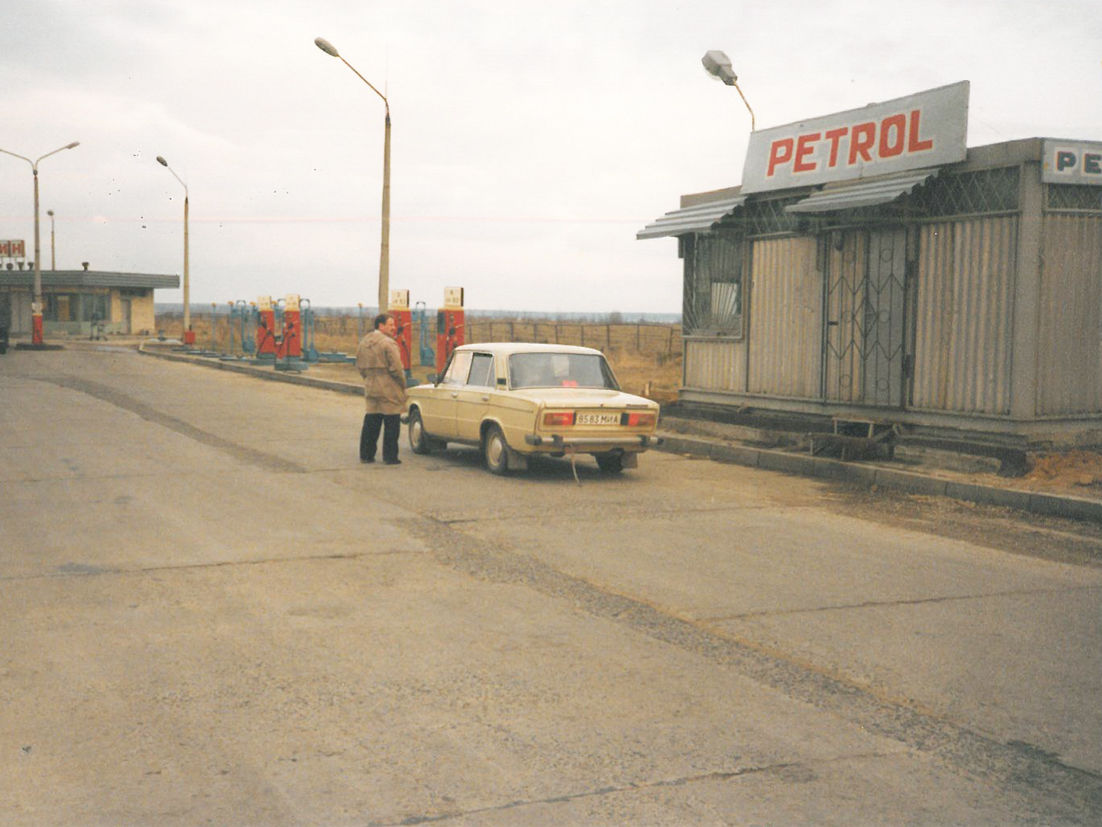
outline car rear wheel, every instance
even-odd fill
[[[508,468],[508,447],[501,429],[496,425],[490,425],[483,440],[483,453],[486,466],[489,471],[496,475],[504,475]]]
[[[623,455],[618,453],[610,453],[608,454],[600,454],[595,456],[598,466],[603,473],[612,474],[617,474],[622,472],[623,468]]]
[[[432,450],[434,446],[433,441],[429,439],[424,430],[423,421],[418,408],[412,408],[409,414],[408,421],[408,431],[409,443],[412,451],[416,454],[429,454]]]

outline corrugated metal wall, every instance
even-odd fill
[[[755,240],[752,249],[750,304],[750,349],[748,390],[753,393],[802,398],[818,398],[820,394],[820,377],[822,342],[822,275],[816,268],[817,241],[813,236]]]
[[[1009,414],[1012,300],[1016,270],[1017,216],[938,222],[921,227],[915,329],[913,407],[957,412],[1002,415]]]
[[[1045,217],[1043,227],[1043,261],[1041,277],[1038,339],[1039,379],[1038,407],[1041,415],[1092,413],[1102,411],[1102,267],[1102,218],[1095,216],[1050,214]]]
[[[727,340],[708,340],[686,339],[684,345],[685,387],[704,390],[745,391],[745,341]]]

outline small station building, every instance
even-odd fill
[[[637,232],[638,239],[674,237],[683,266],[684,365],[680,402],[731,411],[757,410],[882,423],[951,436],[993,437],[1015,444],[1102,444],[1102,141],[1035,138],[972,148],[965,147],[969,85],[963,82],[879,104],[751,133],[741,185],[683,196],[679,206]]]
[[[81,270],[42,270],[41,277],[43,300],[43,332],[45,336],[91,336],[94,326],[101,325],[103,333],[152,335],[155,331],[154,289],[179,288],[180,276],[110,272],[90,270],[86,267]],[[34,277],[33,268],[21,269],[13,264],[0,267],[0,329],[7,327],[10,337],[30,336],[32,329],[31,311]]]

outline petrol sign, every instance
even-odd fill
[[[1075,142],[1046,139],[1043,144],[1044,158],[1042,172],[1042,179],[1045,183],[1095,185],[1102,185],[1102,142]]]
[[[962,161],[965,157],[969,90],[969,81],[962,82],[857,109],[751,133],[743,175],[742,192],[746,193],[820,184],[936,166]]]

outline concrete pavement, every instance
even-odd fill
[[[977,508],[970,541],[876,518],[881,499],[822,482],[672,453],[653,453],[634,472],[609,479],[586,463],[579,486],[562,460],[504,480],[485,473],[470,448],[412,458],[397,469],[359,465],[354,454],[360,400],[111,351],[103,354],[28,354],[1,364],[5,500],[0,505],[0,598],[5,636],[0,673],[0,810],[11,824],[398,823],[1092,823],[1102,811],[1097,568],[1030,556],[1031,524]],[[940,524],[956,504],[942,499],[917,502],[922,518]],[[1005,530],[1015,553],[997,552],[992,533]]]

